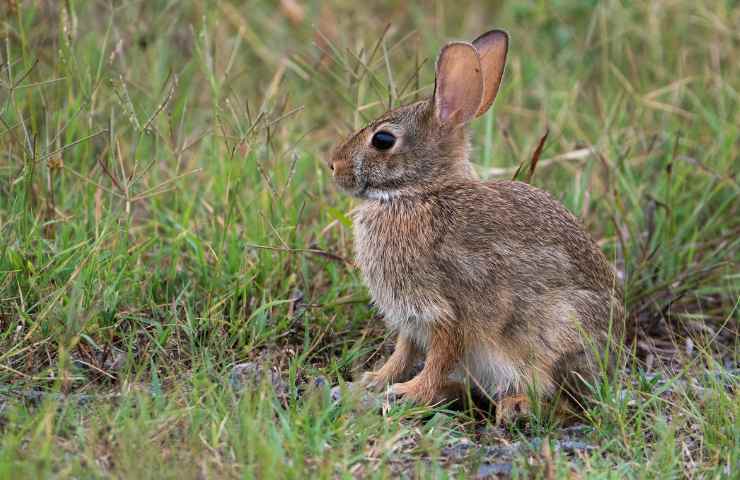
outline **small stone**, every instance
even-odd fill
[[[230,372],[229,383],[235,391],[240,393],[247,389],[258,389],[265,376],[273,388],[277,396],[282,399],[287,398],[288,392],[288,386],[282,379],[279,372],[273,370],[262,366],[255,362],[248,362],[235,365]]]
[[[346,394],[350,399],[357,399],[357,405],[363,410],[369,410],[382,411],[383,405],[384,395],[368,391],[365,387],[356,382],[344,384],[344,387],[340,386],[333,387],[330,392],[330,398],[335,404],[347,399],[343,396]]]
[[[493,478],[506,477],[510,476],[512,471],[513,467],[511,463],[497,463],[493,464],[487,464],[480,466],[475,476],[476,479],[484,479]]]
[[[566,453],[570,454],[574,454],[578,452],[589,452],[597,448],[594,446],[578,440],[563,440],[558,442],[559,449]]]
[[[455,443],[443,448],[441,452],[443,456],[447,458],[452,460],[459,461],[463,459],[468,456],[470,449],[476,446],[467,438],[463,437],[456,441]]]
[[[312,383],[315,388],[324,388],[329,385],[329,381],[323,376],[318,376],[314,378]]]
[[[574,425],[568,426],[561,429],[561,432],[568,435],[583,435],[594,429],[590,426],[585,424],[576,424]]]
[[[288,312],[288,316],[292,319],[298,318],[304,313],[306,305],[304,301],[304,293],[298,289],[294,289],[291,294],[289,299]]]
[[[330,397],[332,401],[333,402],[338,403],[341,401],[342,397],[342,391],[340,386],[335,386],[331,388],[330,393]]]
[[[502,443],[498,445],[483,447],[483,456],[490,464],[497,460],[499,461],[503,459],[509,461],[516,457],[524,447],[521,442],[515,442],[511,443]]]

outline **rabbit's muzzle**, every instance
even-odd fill
[[[332,157],[328,163],[334,179],[338,186],[350,192],[357,189],[357,182],[354,169],[354,165],[351,159],[338,155]]]
[[[332,159],[329,163],[329,167],[332,172],[333,177],[341,177],[348,174],[352,174],[352,167],[351,162],[342,159],[338,160]]]

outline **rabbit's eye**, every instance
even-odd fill
[[[393,147],[396,141],[396,137],[392,133],[385,131],[377,131],[373,136],[371,142],[374,147],[379,150],[387,150]]]

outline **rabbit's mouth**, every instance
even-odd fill
[[[367,181],[358,180],[354,175],[344,175],[333,175],[336,185],[344,192],[354,197],[363,198],[365,194],[370,187]]]
[[[353,197],[365,200],[387,200],[395,196],[396,192],[383,189],[372,184],[369,180],[365,179],[360,180],[355,177],[346,177],[344,178],[336,177],[336,182],[341,189]]]
[[[380,191],[369,183],[368,181],[364,181],[359,184],[357,188],[349,190],[350,195],[363,200],[372,199],[377,197],[376,193]]]

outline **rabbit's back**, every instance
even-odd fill
[[[474,259],[491,274],[508,284],[532,289],[540,293],[548,289],[575,288],[600,291],[613,289],[616,283],[613,269],[601,251],[574,215],[545,191],[522,182],[512,181],[494,181],[490,182],[474,182],[441,192],[438,201],[445,206],[444,210],[453,211],[450,217],[450,231],[444,246],[449,249],[448,258],[468,258],[462,264],[471,264]]]

